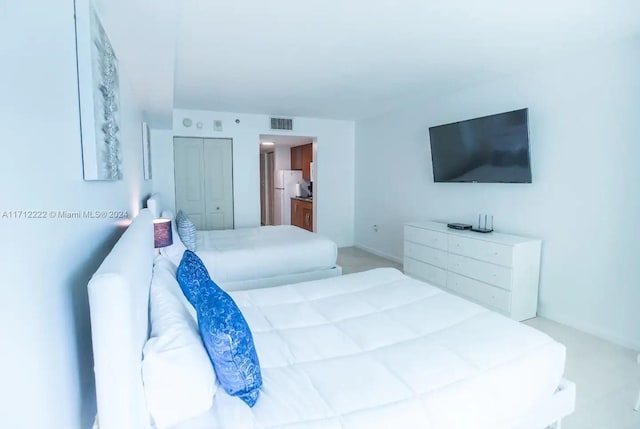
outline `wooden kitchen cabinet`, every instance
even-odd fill
[[[307,230],[313,232],[313,203],[310,201],[301,200],[297,199],[291,199],[291,224]]]
[[[313,232],[313,214],[312,203],[307,203],[307,206],[303,206],[302,208],[303,218],[303,228],[311,232]]]
[[[302,170],[303,168],[302,151],[302,146],[294,146],[296,147],[291,147],[290,152],[291,150],[291,170]]]
[[[303,146],[302,147],[302,175],[304,180],[311,181],[311,170],[310,166],[313,159],[313,144],[308,144]]]
[[[303,228],[303,216],[302,212],[301,201],[296,199],[291,198],[291,225]]]
[[[302,175],[304,180],[311,181],[311,170],[310,166],[313,159],[313,144],[309,142],[309,144],[291,147],[291,170],[302,170]]]

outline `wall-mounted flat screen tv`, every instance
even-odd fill
[[[528,129],[528,109],[522,109],[428,128],[429,130],[434,182],[518,183],[532,183]]]

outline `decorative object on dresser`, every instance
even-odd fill
[[[484,216],[484,227],[482,227],[481,222],[482,217],[481,213],[478,217],[478,227],[471,227],[470,229],[475,232],[482,233],[489,233],[493,232],[493,216],[491,216],[491,223],[489,227],[487,221],[488,216],[486,213]]]
[[[446,224],[434,222],[405,223],[404,232],[404,270],[405,274],[418,278],[471,300],[520,321],[535,317],[537,312],[538,289],[540,265],[541,240],[499,233],[485,234],[480,236],[468,231],[460,231],[449,229]]]
[[[95,9],[91,0],[74,1],[75,13],[75,34],[80,117],[80,124],[84,180],[121,180],[123,175],[120,136],[120,127],[118,113],[120,109],[119,90],[118,61],[107,34]]]

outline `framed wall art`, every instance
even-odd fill
[[[83,167],[83,176],[85,181],[102,180],[122,180],[122,163],[119,120],[120,106],[118,64],[117,58],[108,36],[94,7],[90,0],[75,0],[76,46],[81,136]]]
[[[142,138],[143,158],[143,162],[144,180],[152,180],[151,155],[151,147],[150,132],[148,124],[144,121],[142,124]]]

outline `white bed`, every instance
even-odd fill
[[[385,268],[325,280],[231,294],[245,316],[252,330],[263,373],[264,385],[260,399],[253,409],[259,428],[319,427],[330,428],[411,427],[410,423],[423,422],[417,427],[440,428],[494,428],[513,421],[553,394],[561,383],[565,360],[565,348],[547,335],[389,268]]]
[[[212,278],[227,290],[235,290],[280,285],[341,275],[341,269],[337,264],[337,247],[334,242],[322,236],[291,225],[282,225],[214,231],[198,231],[197,254],[207,267]]]
[[[226,290],[239,290],[275,286],[338,276],[342,274],[342,269],[337,263],[337,245],[327,237],[290,225],[281,225],[211,231],[197,231],[197,239],[196,252],[205,264],[212,278]],[[161,211],[160,196],[154,193],[147,201],[147,206],[153,213],[155,217],[165,217],[173,220],[174,242],[174,249],[164,252],[177,266],[184,250],[184,244],[175,242],[179,240],[173,212],[167,210]]]
[[[380,269],[363,273],[281,287],[231,292],[252,329],[263,373],[264,384],[257,404],[251,409],[252,427],[280,429],[361,429],[394,427],[446,429],[541,429],[557,422],[574,410],[575,386],[562,378],[565,348],[546,335],[422,282],[411,279],[392,269]],[[146,429],[150,427],[141,374],[141,351],[148,336],[148,297],[153,258],[151,216],[145,209],[125,233],[90,282],[89,287],[99,420],[101,429]],[[209,429],[238,427],[238,421],[228,422],[219,415]]]

